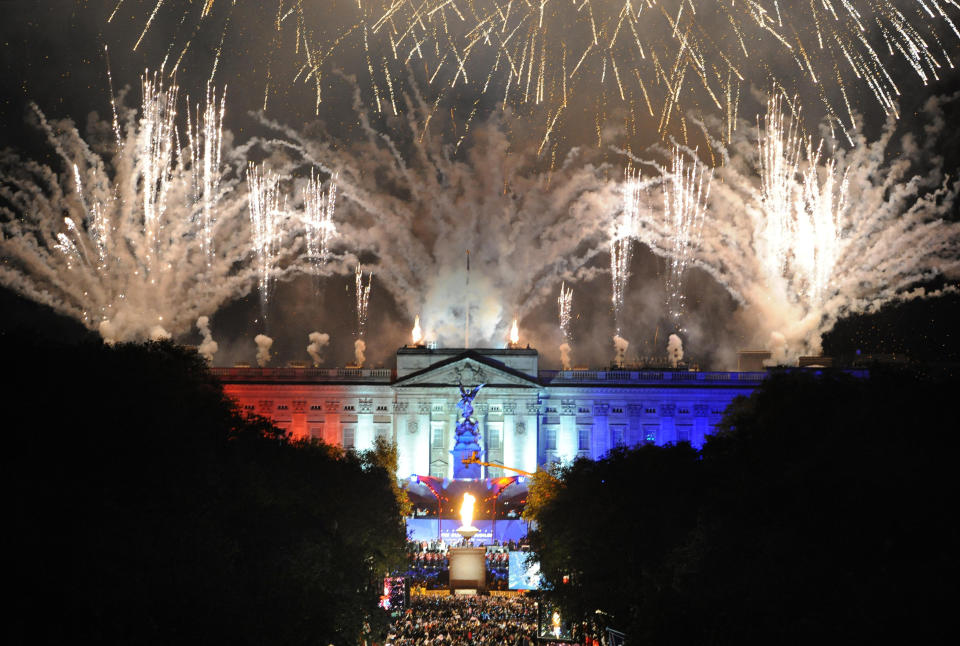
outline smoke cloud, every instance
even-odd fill
[[[619,368],[623,367],[625,362],[626,354],[629,345],[629,341],[628,341],[619,335],[614,335],[613,340],[615,348],[614,364]]]
[[[670,334],[668,339],[667,352],[668,357],[673,368],[676,368],[684,356],[682,341],[678,335],[674,334]]]
[[[99,323],[97,330],[107,345],[114,345],[117,341],[117,333],[112,323],[108,320],[104,320]]]
[[[769,366],[780,366],[787,365],[790,360],[790,353],[788,343],[786,337],[782,334],[778,332],[771,332],[768,344],[768,348],[771,353],[771,357],[763,363]]]
[[[206,315],[198,318],[196,325],[198,329],[203,337],[202,343],[198,346],[198,353],[206,359],[208,363],[212,363],[214,354],[218,351],[219,347],[217,342],[213,340],[211,331],[209,325],[209,319]]]
[[[559,346],[559,350],[561,359],[561,366],[563,370],[572,370],[571,355],[572,348],[569,343],[564,342]]]
[[[356,367],[362,367],[365,362],[365,354],[366,346],[365,342],[361,339],[357,339],[355,342],[355,359],[354,359]]]
[[[415,97],[407,99],[410,119],[375,125],[357,99],[355,108],[364,141],[342,146],[333,133],[314,129],[302,133],[273,122],[264,122],[282,133],[287,142],[261,142],[269,150],[281,145],[298,156],[291,164],[309,163],[339,177],[338,230],[364,265],[373,269],[402,311],[410,320],[419,313],[425,339],[450,347],[463,345],[468,308],[470,346],[502,347],[514,312],[521,318],[551,294],[564,279],[576,279],[596,256],[607,253],[609,220],[623,206],[617,183],[608,179],[612,169],[595,149],[574,149],[546,169],[534,143],[510,141],[498,118],[473,123],[468,142],[458,151],[430,131],[422,131],[416,118],[431,115],[431,108]]]
[[[314,366],[318,366],[323,363],[322,350],[329,344],[330,338],[329,334],[316,331],[308,335],[309,344],[307,350],[313,361]]]
[[[152,341],[163,341],[170,340],[172,335],[165,329],[159,325],[155,325],[150,329],[148,337]]]
[[[269,363],[271,356],[270,349],[274,342],[272,338],[263,334],[257,334],[254,340],[257,347],[257,352],[256,359],[259,367],[264,367]]]

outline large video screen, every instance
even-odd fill
[[[528,551],[510,551],[508,565],[508,586],[510,590],[539,590],[542,586],[539,562],[532,558],[532,553]]]
[[[546,599],[542,599],[537,603],[538,621],[538,637],[539,641],[562,642],[575,642],[572,623],[563,616],[558,607]]]

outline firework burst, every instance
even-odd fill
[[[212,0],[203,3],[160,1],[144,9],[125,8],[125,16],[144,25],[133,47],[138,48],[163,15],[179,26],[176,33],[157,35],[167,39],[169,67],[175,74],[200,32],[210,29],[219,41],[212,66],[215,73],[224,55],[223,43],[234,20],[272,27],[264,88],[264,108],[273,89],[283,82],[305,83],[314,89],[317,107],[324,98],[325,76],[345,63],[366,78],[371,108],[396,114],[402,110],[401,87],[412,69],[441,96],[466,86],[505,107],[528,108],[543,116],[544,141],[560,136],[565,115],[579,103],[595,116],[596,137],[615,113],[623,112],[628,129],[655,127],[662,135],[672,130],[686,136],[687,112],[715,111],[723,115],[725,141],[732,137],[744,88],[774,86],[814,97],[847,132],[856,129],[856,99],[862,94],[893,116],[904,81],[911,77],[925,84],[937,80],[952,63],[960,37],[956,23],[960,10],[952,0],[761,0],[696,3],[685,0],[477,0],[465,4],[446,0],[377,0],[332,6],[286,0],[238,8],[234,1]],[[277,62],[293,53],[297,66],[282,75]],[[466,118],[469,123],[476,111],[475,104]]]
[[[812,138],[802,136],[780,100],[770,100],[767,113],[751,141],[736,142],[753,146],[754,156],[730,152],[723,166],[715,171],[721,181],[713,182],[701,239],[691,263],[709,272],[745,306],[742,315],[747,319],[758,344],[774,338],[778,350],[793,356],[819,352],[821,338],[841,316],[878,309],[888,302],[940,293],[922,287],[934,279],[956,279],[960,272],[960,224],[943,217],[953,209],[960,183],[946,176],[932,147],[944,124],[942,100],[932,100],[924,107],[928,138],[917,143],[910,137],[894,143],[895,124],[891,119],[879,140],[870,142],[858,134],[850,151],[839,148],[836,141],[815,143]],[[641,209],[640,239],[672,262],[686,247],[676,247],[676,228],[667,223],[668,213]],[[894,144],[902,149],[892,162],[886,161]],[[746,145],[737,145],[737,151],[750,150]]]
[[[211,88],[187,120],[185,148],[177,129],[178,87],[165,86],[158,75],[143,76],[141,109],[118,109],[111,123],[94,123],[91,131],[110,134],[85,142],[70,122],[50,122],[34,107],[35,118],[57,156],[64,172],[24,159],[9,151],[0,152],[0,248],[4,261],[0,268],[0,283],[75,318],[113,342],[165,337],[188,332],[198,317],[214,313],[221,305],[259,285],[265,306],[273,279],[307,269],[305,258],[300,253],[302,232],[290,228],[276,177],[256,166],[248,170],[249,195],[245,195],[238,171],[224,163],[222,123],[225,108],[224,99]]]

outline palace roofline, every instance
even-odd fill
[[[679,369],[636,368],[608,369],[542,370],[537,366],[538,352],[531,348],[429,348],[425,346],[405,346],[398,349],[396,368],[232,367],[212,367],[211,372],[224,383],[301,384],[403,386],[444,387],[452,385],[448,376],[435,382],[422,379],[431,372],[443,372],[444,368],[462,361],[472,361],[505,374],[522,383],[489,384],[498,387],[520,387],[524,385],[547,387],[605,387],[616,388],[642,386],[711,388],[716,387],[756,386],[768,377],[769,371],[698,371]],[[814,370],[819,368],[809,367],[792,369]]]

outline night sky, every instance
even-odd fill
[[[574,288],[572,332],[575,365],[607,365],[613,356],[609,261],[604,233],[614,214],[588,210],[574,218],[575,209],[606,204],[608,184],[622,179],[627,157],[661,159],[671,140],[685,144],[706,158],[710,145],[697,123],[719,138],[725,116],[697,83],[688,79],[677,118],[663,129],[660,111],[650,117],[637,85],[621,101],[615,80],[645,79],[655,105],[664,88],[652,71],[649,54],[630,69],[629,49],[616,50],[617,76],[600,59],[588,59],[570,87],[570,102],[545,147],[542,139],[558,97],[548,85],[542,104],[511,104],[504,110],[502,69],[485,78],[495,61],[489,51],[475,54],[470,81],[449,87],[454,67],[443,68],[432,87],[426,78],[432,68],[415,61],[393,72],[395,102],[418,95],[433,113],[430,129],[435,151],[443,151],[458,164],[425,171],[409,186],[393,183],[388,163],[365,147],[363,121],[395,142],[398,153],[409,161],[423,150],[403,116],[392,116],[380,61],[390,59],[388,42],[369,36],[377,88],[372,90],[353,2],[330,2],[303,15],[310,44],[329,42],[334,33],[345,34],[343,45],[322,64],[322,101],[317,109],[315,83],[302,71],[303,45],[296,52],[296,16],[285,14],[282,30],[275,29],[277,1],[260,0],[229,11],[218,1],[210,17],[197,21],[198,3],[170,0],[159,9],[137,50],[133,50],[156,3],[125,0],[109,23],[116,1],[0,1],[0,98],[0,148],[15,148],[23,157],[58,167],[56,156],[27,118],[31,101],[50,119],[70,118],[85,135],[90,112],[109,119],[111,90],[107,72],[109,65],[115,94],[129,85],[128,107],[138,104],[140,74],[177,59],[187,40],[191,43],[175,74],[182,101],[202,96],[216,59],[213,86],[227,88],[226,128],[234,145],[280,135],[265,118],[319,143],[333,157],[355,164],[373,203],[384,205],[408,204],[414,214],[435,203],[455,212],[444,219],[388,217],[366,212],[348,197],[340,197],[336,218],[344,223],[334,247],[341,258],[324,278],[304,276],[278,284],[264,318],[256,292],[233,299],[211,315],[213,336],[220,344],[215,365],[254,360],[254,334],[263,333],[275,338],[273,365],[306,358],[307,335],[314,330],[331,334],[325,365],[343,365],[352,359],[355,330],[352,266],[357,260],[374,273],[366,334],[368,365],[391,364],[395,349],[408,341],[414,314],[433,307],[450,337],[457,316],[438,302],[460,300],[466,287],[459,281],[466,249],[472,249],[471,282],[490,343],[503,343],[513,315],[520,315],[521,342],[540,349],[544,367],[559,367],[556,296],[562,279]],[[741,129],[754,132],[773,77],[802,105],[805,131],[822,136],[818,125],[832,105],[843,122],[848,100],[868,140],[880,134],[884,118],[866,84],[847,79],[845,97],[829,77],[811,84],[769,38],[752,40],[748,29],[746,45],[753,56],[736,61],[740,69],[755,74],[739,85]],[[689,359],[704,368],[734,368],[736,349],[764,346],[766,335],[720,281],[698,268],[686,271],[685,348]],[[941,302],[917,301],[884,316],[845,322],[826,350],[907,351],[918,344],[929,354],[957,352],[942,319],[956,312],[955,295]],[[664,259],[635,243],[621,321],[622,334],[631,341],[628,357],[664,356],[671,325],[665,308]],[[941,80],[922,85],[901,59],[885,63],[902,94],[895,142],[928,126],[920,110],[927,98],[950,95],[958,89],[958,74],[942,69]],[[809,40],[811,26],[791,2],[782,3],[790,33]],[[943,53],[960,61],[960,37],[930,20]],[[960,164],[949,123],[940,148],[945,172],[955,172]],[[832,56],[810,52],[811,64],[819,71],[845,67]],[[723,22],[718,17],[714,45],[734,52]],[[580,24],[569,28],[569,70],[575,63]],[[174,334],[178,342],[200,343],[196,328]],[[555,65],[561,50],[538,44],[546,62]],[[929,276],[937,288],[957,283],[954,276]],[[254,146],[249,155],[258,160],[276,154]],[[562,196],[563,181],[582,190],[576,196]],[[668,51],[669,32],[649,37]],[[551,19],[558,34],[566,16],[560,9]],[[435,174],[449,194],[433,195]],[[654,32],[654,19],[645,14],[644,28]],[[957,116],[956,107],[946,108],[947,120]],[[901,145],[896,142],[887,154],[894,158]],[[503,167],[509,180],[493,177]],[[375,111],[377,92],[384,111]],[[481,92],[485,82],[498,90]]]

